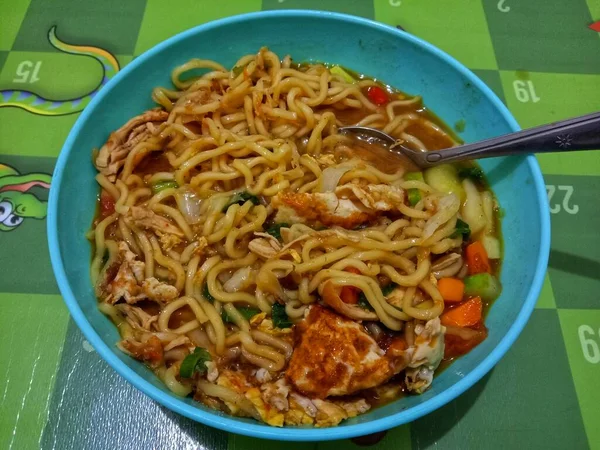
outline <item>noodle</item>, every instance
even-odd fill
[[[158,87],[151,94],[158,107],[130,120],[96,153],[97,182],[101,189],[99,212],[89,236],[94,245],[91,273],[101,311],[113,321],[121,333],[120,350],[146,363],[175,395],[189,395],[211,407],[276,425],[323,424],[321,415],[292,412],[292,398],[306,400],[314,410],[327,406],[341,415],[328,418],[330,425],[357,414],[355,400],[341,401],[339,395],[353,395],[368,408],[377,405],[364,389],[385,387],[403,373],[402,390],[419,393],[431,384],[418,372],[433,373],[444,354],[444,314],[451,312],[436,274],[473,272],[462,256],[465,245],[481,237],[492,243],[498,232],[495,198],[480,180],[469,189],[482,189],[481,202],[470,202],[470,217],[476,217],[480,203],[482,219],[475,237],[466,234],[459,177],[452,184],[426,173],[425,177],[383,149],[365,145],[337,132],[340,125],[377,126],[418,151],[446,148],[457,144],[451,134],[427,111],[419,97],[409,97],[368,78],[352,80],[322,64],[296,65],[263,47],[256,55],[244,55],[230,71],[213,61],[194,59],[172,70],[173,89]],[[481,320],[471,332],[454,332],[454,336],[476,336],[480,343],[485,329]]]

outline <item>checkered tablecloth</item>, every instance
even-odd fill
[[[326,9],[366,17],[405,29],[450,53],[480,76],[508,106],[523,128],[600,110],[600,33],[588,27],[600,18],[600,0],[125,0],[0,0],[0,203],[6,192],[2,178],[9,173],[26,183],[51,176],[56,157],[78,114],[54,114],[62,100],[73,99],[77,104],[102,82],[102,69],[93,58],[65,53],[53,47],[47,37],[53,25],[61,41],[103,49],[115,56],[122,67],[150,47],[180,31],[214,19],[251,11],[284,8]],[[540,300],[521,337],[495,369],[460,398],[416,422],[390,431],[373,449],[377,450],[415,448],[513,448],[568,449],[600,448],[600,152],[543,155],[538,158],[545,177],[552,216],[552,247],[549,268]],[[8,231],[0,226],[0,449],[166,449],[195,448],[224,450],[319,449],[359,448],[351,441],[304,444],[265,442],[207,428],[161,407],[130,386],[98,357],[70,318],[53,279],[48,254],[44,218],[25,217],[22,223]],[[47,201],[47,184],[39,182],[26,190],[43,202]]]

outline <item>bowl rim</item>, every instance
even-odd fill
[[[119,374],[135,387],[162,405],[184,416],[204,424],[221,430],[258,438],[291,441],[318,441],[350,438],[386,430],[415,420],[439,408],[457,397],[481,379],[504,355],[522,331],[534,308],[542,287],[547,267],[550,245],[550,216],[545,185],[539,165],[533,155],[529,155],[524,159],[532,175],[539,205],[540,229],[540,245],[534,277],[527,296],[515,321],[494,349],[466,376],[434,397],[412,408],[378,419],[363,423],[340,427],[322,428],[278,428],[257,422],[249,423],[208,411],[204,411],[183,401],[172,394],[164,392],[139,375],[117,356],[116,350],[106,345],[88,321],[77,301],[66,276],[59,244],[58,225],[58,202],[63,174],[75,141],[83,125],[94,112],[108,92],[137,67],[177,42],[204,31],[249,20],[268,17],[273,19],[295,17],[322,19],[333,19],[394,34],[400,39],[406,40],[438,58],[466,77],[493,105],[514,131],[521,129],[507,108],[490,88],[467,68],[445,52],[420,38],[388,25],[360,17],[334,12],[306,10],[275,10],[249,13],[229,17],[206,23],[184,31],[156,45],[139,56],[117,73],[93,99],[80,115],[70,132],[56,161],[48,202],[47,227],[48,241],[51,263],[58,286],[72,317],[85,337],[104,360]]]

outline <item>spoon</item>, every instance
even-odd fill
[[[401,140],[397,140],[388,134],[374,128],[358,126],[352,126],[340,127],[338,131],[342,133],[351,133],[359,139],[370,143],[379,142],[389,151],[398,153],[408,158],[418,167],[425,168],[445,163],[482,158],[535,153],[563,152],[600,149],[600,112],[582,116],[524,130],[473,143],[461,145],[447,149],[431,151],[420,151],[411,149],[405,146]]]

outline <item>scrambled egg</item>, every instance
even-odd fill
[[[287,336],[291,336],[293,330],[290,328],[278,328],[274,327],[271,319],[266,319],[266,313],[262,312],[254,316],[250,319],[250,325],[258,330],[278,337]]]

